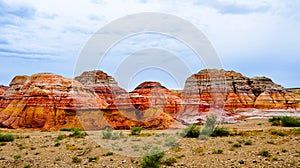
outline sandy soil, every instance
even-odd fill
[[[165,151],[165,155],[164,159],[175,158],[177,161],[170,166],[162,163],[161,167],[259,167],[300,167],[300,130],[296,131],[292,128],[277,126],[271,126],[267,119],[246,119],[235,124],[221,125],[229,128],[235,135],[226,137],[209,137],[205,140],[201,140],[194,138],[177,138],[177,135],[180,130],[169,130],[172,134],[168,136],[168,132],[156,131],[142,131],[143,135],[133,137],[129,135],[129,130],[122,131],[126,137],[119,138],[115,140],[103,140],[97,143],[94,141],[96,137],[101,137],[101,135],[95,132],[83,138],[68,137],[72,132],[55,131],[49,132],[45,132],[34,130],[18,130],[0,129],[1,134],[9,133],[20,136],[12,142],[0,143],[0,167],[102,167],[140,167],[140,163],[141,157],[133,157],[134,153],[142,153],[148,150],[149,144],[148,139],[159,146],[164,146]],[[58,135],[67,135],[61,140],[57,140]],[[113,155],[103,156],[109,151],[113,152]],[[283,133],[285,135],[281,135],[274,134],[274,131]],[[76,163],[76,157],[81,159],[80,163]],[[259,155],[264,151],[268,156]],[[172,141],[172,137],[176,139],[177,143]],[[168,141],[172,145],[166,145]],[[93,157],[97,158],[96,160],[90,159]]]

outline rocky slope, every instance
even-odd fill
[[[136,87],[132,92],[126,92],[123,88],[119,87],[115,79],[102,71],[89,71],[83,73],[74,80],[65,78],[61,76],[48,73],[35,74],[31,76],[17,76],[13,79],[8,87],[0,86],[0,123],[1,127],[17,128],[21,127],[30,128],[57,129],[61,127],[79,127],[83,126],[86,129],[100,129],[108,126],[118,129],[127,129],[133,126],[140,126],[146,128],[153,128],[162,129],[169,128],[174,122],[174,118],[187,123],[203,121],[208,112],[216,112],[225,118],[238,115],[242,112],[256,109],[271,110],[294,110],[300,108],[300,95],[290,92],[270,79],[265,77],[259,77],[249,78],[237,72],[213,69],[204,69],[189,77],[186,81],[185,88],[181,91],[171,91],[157,82],[145,82]]]
[[[235,111],[238,109],[252,108],[265,109],[284,109],[291,107],[299,107],[300,100],[299,95],[289,92],[281,86],[275,83],[271,79],[264,77],[258,77],[250,78],[246,77],[239,73],[233,71],[229,71],[212,69],[205,69],[193,75],[187,79],[185,87],[183,91],[183,102],[204,102],[208,103],[210,108],[215,108],[224,105],[224,109],[228,111]],[[200,112],[207,111],[201,104],[196,112]],[[189,109],[190,103],[185,103],[185,109]],[[195,109],[190,109],[195,111]]]
[[[165,112],[173,116],[174,118],[179,111],[181,107],[181,98],[177,95],[172,93],[170,90],[163,86],[158,82],[143,82],[143,83],[137,86],[130,94],[131,103],[138,109],[140,110],[155,109],[160,109]]]
[[[75,80],[79,81],[81,83],[87,88],[94,91],[99,97],[105,99],[108,104],[108,108],[114,110],[112,109],[116,109],[115,104],[115,99],[120,95],[126,93],[125,89],[122,88],[118,86],[118,84],[113,77],[110,76],[106,73],[102,71],[98,70],[93,70],[95,71],[90,71],[84,72],[79,76],[75,77]]]
[[[103,100],[96,98],[96,95],[85,88],[78,82],[71,79],[68,79],[61,76],[48,73],[41,73],[39,74],[35,74],[31,76],[16,76],[12,81],[8,90],[4,94],[4,99],[1,105],[3,109],[0,113],[0,124],[5,127],[12,128],[30,128],[53,129],[57,129],[61,127],[72,127],[76,126],[80,128],[80,124],[76,115],[76,111],[92,111],[97,110],[106,106],[105,102]]]
[[[163,129],[168,128],[172,124],[174,120],[169,114],[165,113],[164,109],[171,113],[175,111],[171,107],[161,104],[159,106],[162,110],[145,110],[149,108],[151,103],[148,96],[153,88],[148,88],[148,92],[144,89],[141,95],[135,91],[131,93],[126,92],[123,88],[119,87],[117,83],[114,78],[108,75],[102,71],[96,70],[98,71],[90,71],[82,73],[81,75],[75,78],[85,86],[95,92],[100,98],[104,98],[109,106],[102,109],[103,113],[101,114],[88,115],[86,114],[85,118],[92,118],[96,117],[100,115],[103,116],[110,127],[117,129],[127,129],[133,126],[140,126],[146,128],[152,128]],[[88,124],[91,122],[84,122],[85,127],[92,127]],[[156,97],[155,100],[160,100],[160,97]],[[154,89],[154,93],[158,89]],[[158,102],[162,104],[162,101]],[[92,129],[98,129],[97,127]],[[167,90],[166,88],[163,89]]]
[[[7,86],[0,85],[0,95],[1,97],[8,88]]]

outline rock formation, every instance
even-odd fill
[[[191,113],[198,113],[208,111],[207,108],[214,109],[224,105],[224,109],[232,112],[249,108],[268,109],[286,109],[290,107],[294,108],[298,108],[300,103],[299,96],[293,93],[289,92],[281,86],[275,83],[271,79],[264,77],[260,77],[248,78],[239,73],[233,71],[229,71],[212,69],[204,69],[188,78],[182,95],[184,111]]]
[[[79,76],[75,77],[75,80],[79,81],[81,83],[87,88],[93,91],[101,98],[105,99],[108,104],[108,108],[112,110],[116,109],[115,104],[115,100],[117,96],[127,93],[126,90],[118,86],[118,84],[113,77],[110,76],[106,73],[102,71],[98,70],[93,70],[95,71],[90,71],[84,72]]]
[[[249,78],[237,72],[213,69],[204,69],[188,78],[183,91],[171,91],[157,82],[145,82],[136,87],[132,92],[126,92],[123,88],[119,87],[115,79],[102,71],[91,71],[83,73],[74,80],[65,78],[58,75],[47,73],[35,74],[31,76],[17,76],[13,79],[8,87],[0,86],[0,126],[11,128],[28,128],[51,129],[58,129],[62,127],[83,127],[86,129],[101,129],[108,126],[118,129],[126,129],[136,126],[147,128],[165,129],[170,127],[174,123],[174,118],[185,123],[192,123],[205,120],[205,116],[210,112],[215,112],[226,117],[254,108],[266,110],[294,110],[300,108],[300,95],[293,93],[281,86],[275,83],[271,79],[264,77],[259,77]]]
[[[113,78],[102,71],[97,70],[95,71],[90,71],[82,73],[81,75],[75,78],[85,86],[95,92],[100,98],[104,98],[107,102],[109,104],[107,108],[102,109],[103,113],[103,117],[107,120],[108,126],[112,127],[116,129],[127,129],[133,126],[140,126],[146,128],[152,128],[163,129],[167,128],[172,124],[174,120],[172,117],[165,113],[164,109],[165,110],[171,113],[175,110],[170,107],[170,102],[174,104],[174,101],[169,100],[169,104],[168,103],[160,104],[159,108],[155,106],[156,109],[149,109],[151,103],[148,98],[149,95],[152,89],[156,90],[159,88],[148,88],[148,92],[144,89],[142,94],[140,96],[139,92],[135,91],[131,93],[126,92],[123,88],[120,88],[114,78]],[[163,90],[168,92],[170,95],[170,91],[160,85],[159,89],[163,88]],[[156,97],[157,102],[161,98],[162,97]],[[89,128],[88,123],[84,123]],[[164,98],[166,103],[168,100]],[[84,118],[91,118],[91,116],[87,117]],[[164,103],[161,100],[160,103]],[[97,127],[92,129],[98,129]],[[180,103],[177,104],[180,106]]]
[[[173,116],[174,118],[179,111],[181,107],[181,98],[177,95],[172,93],[170,90],[163,86],[158,82],[143,82],[143,83],[137,86],[130,94],[131,103],[138,109],[143,111],[149,109],[160,109],[165,112]]]
[[[76,111],[93,111],[101,108],[105,108],[105,102],[102,100],[97,98],[95,94],[82,86],[79,82],[56,75],[48,73],[41,73],[39,74],[35,74],[31,76],[16,76],[12,81],[9,88],[5,93],[4,103],[2,105],[3,109],[0,113],[0,124],[5,127],[12,128],[32,128],[53,129],[57,129],[61,127],[72,127],[76,126],[80,128],[80,124],[76,116]]]
[[[1,97],[8,88],[7,86],[0,85],[0,95]]]

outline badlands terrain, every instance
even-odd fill
[[[0,86],[0,129],[1,136],[10,136],[5,142],[1,142],[0,153],[0,166],[5,167],[141,167],[141,157],[155,146],[161,147],[164,152],[164,157],[159,161],[162,167],[299,167],[300,162],[299,127],[272,126],[268,118],[275,116],[291,116],[299,119],[300,97],[297,88],[293,89],[285,88],[266,77],[259,77],[249,78],[237,72],[213,69],[204,69],[186,79],[185,87],[181,90],[170,90],[158,82],[143,82],[130,92],[120,87],[115,79],[104,72],[99,70],[85,72],[73,79],[66,78],[59,75],[48,73],[41,73],[28,76],[17,76],[13,78],[9,86]],[[211,115],[215,115],[219,126],[228,128],[229,134],[221,137],[183,138],[180,134],[187,125],[196,124],[204,128],[206,121]],[[130,131],[133,127],[142,128],[141,134],[131,135]],[[112,134],[114,138],[104,138],[107,133]]]

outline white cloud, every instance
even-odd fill
[[[159,12],[172,14],[183,18],[193,23],[206,34],[208,38],[214,45],[226,67],[241,63],[239,60],[258,60],[262,62],[270,62],[271,66],[276,66],[281,68],[282,72],[287,72],[298,71],[287,67],[279,67],[280,63],[294,59],[294,62],[299,62],[297,58],[300,54],[299,47],[300,41],[299,37],[300,21],[300,13],[299,11],[300,1],[294,0],[287,1],[273,0],[239,1],[241,0],[195,1],[174,1],[170,0],[162,1],[155,0],[151,1],[138,1],[134,0],[120,1],[96,0],[89,1],[85,0],[79,0],[75,2],[70,0],[66,0],[62,1],[58,0],[45,1],[27,0],[16,0],[12,1],[6,0],[1,2],[13,9],[21,8],[34,10],[34,16],[31,12],[27,12],[29,17],[24,18],[5,14],[0,12],[0,49],[19,51],[19,57],[23,59],[27,57],[45,58],[59,62],[57,69],[62,69],[61,74],[72,74],[72,69],[68,70],[60,66],[62,61],[72,67],[81,50],[89,38],[95,32],[103,26],[113,20],[126,15],[142,12]],[[124,43],[124,48],[119,49],[128,49],[135,50],[137,45],[142,48],[153,46],[163,46],[168,49],[180,52],[179,44],[169,39],[161,39],[157,41],[142,39],[134,41],[128,41],[128,44]],[[28,56],[21,53],[23,52],[42,53],[48,53],[50,54]],[[262,71],[267,71],[267,67],[262,65],[256,68]],[[246,69],[240,68],[240,70],[247,74],[252,69]],[[271,55],[282,58],[277,60],[270,60]],[[34,69],[43,69],[38,64]],[[288,86],[296,85],[289,81]],[[22,68],[18,66],[5,68]],[[279,75],[278,79],[283,78]],[[6,53],[2,52],[2,56]]]

